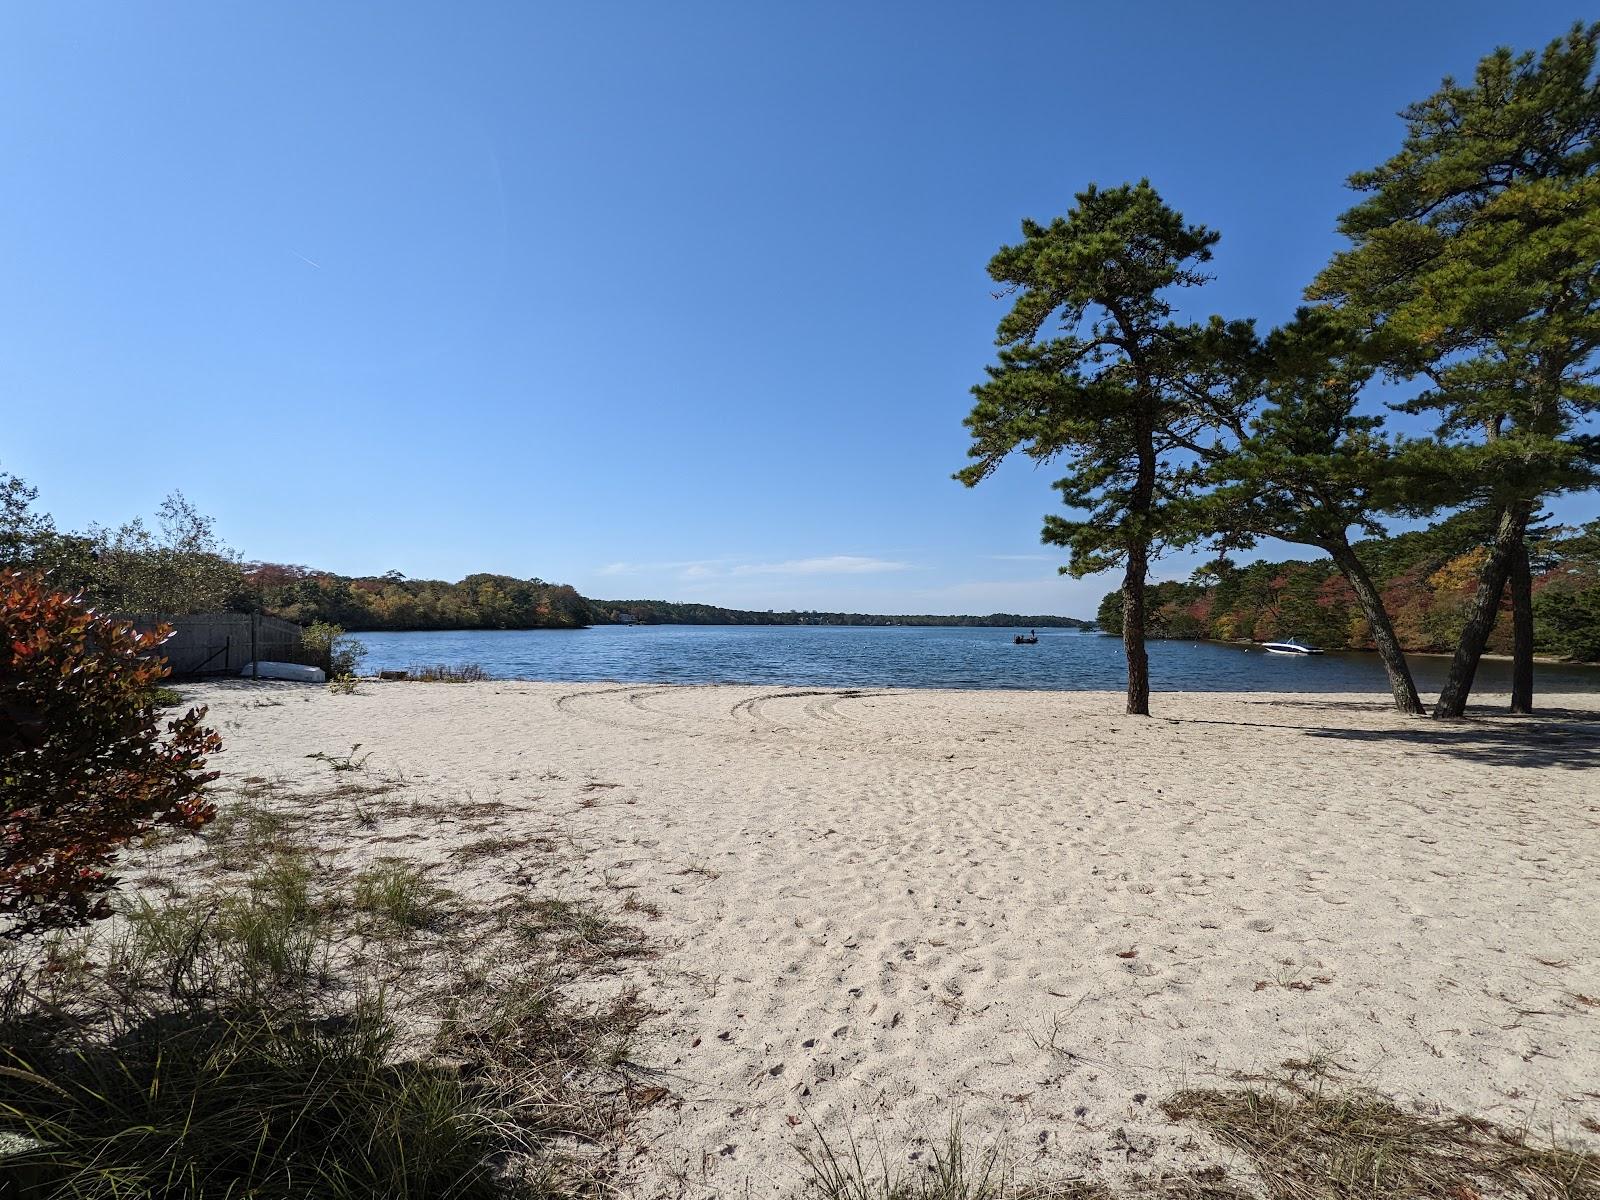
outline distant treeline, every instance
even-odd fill
[[[1152,584],[1148,596],[1150,636],[1169,639],[1266,640],[1297,638],[1331,649],[1373,649],[1371,632],[1347,580],[1329,560],[1288,561],[1233,566],[1223,561],[1202,569],[1189,581]],[[1356,551],[1379,587],[1401,645],[1408,651],[1445,652],[1454,648],[1474,594],[1490,536],[1481,513],[1461,515],[1426,530],[1359,542]],[[1552,531],[1530,536],[1529,547],[1534,566],[1533,605],[1536,652],[1579,661],[1600,661],[1600,523],[1597,519],[1577,530]],[[1487,648],[1492,654],[1511,652],[1510,596],[1504,599]],[[1101,603],[1097,620],[1104,629],[1121,629],[1122,596],[1112,591]]]
[[[514,629],[569,628],[615,623],[753,625],[909,625],[1083,627],[1090,623],[1067,617],[993,614],[987,616],[889,615],[803,611],[754,611],[663,601],[614,601],[586,599],[569,585],[490,574],[473,574],[458,582],[408,579],[394,572],[378,577],[346,577],[290,565],[257,563],[244,568],[245,589],[262,610],[300,622],[326,621],[356,631],[443,629]]]
[[[657,601],[598,601],[585,598],[569,585],[488,573],[472,574],[457,582],[411,579],[394,570],[381,576],[351,577],[298,565],[246,561],[217,537],[213,521],[176,492],[163,502],[152,525],[137,518],[114,529],[94,525],[82,532],[59,531],[50,515],[34,507],[38,489],[0,469],[0,566],[43,572],[61,590],[83,594],[95,604],[115,610],[173,615],[220,611],[259,611],[307,625],[323,622],[353,631],[472,629],[569,629],[601,624],[866,625],[1084,627],[1091,623],[1067,617],[1017,614],[908,616],[808,611],[766,612]]]
[[[305,624],[321,620],[355,631],[485,629],[579,628],[609,619],[569,585],[493,574],[472,574],[457,582],[409,579],[395,571],[379,577],[348,577],[287,564],[255,563],[244,566],[245,593],[261,610]]]
[[[900,615],[806,611],[757,611],[643,600],[590,600],[569,585],[479,573],[456,582],[408,579],[396,571],[377,577],[349,577],[292,565],[244,562],[214,536],[212,522],[176,493],[163,504],[153,528],[136,519],[120,527],[65,534],[31,504],[36,493],[26,483],[0,471],[0,565],[44,570],[57,585],[113,609],[178,614],[217,610],[261,611],[306,624],[325,622],[355,631],[446,629],[555,629],[614,623],[759,625],[950,626],[1017,628],[1085,628],[1091,622],[1044,614]],[[1372,636],[1344,574],[1326,560],[1234,564],[1219,559],[1187,581],[1153,584],[1149,600],[1152,637],[1266,640],[1296,636],[1330,648],[1371,648]],[[1491,540],[1491,514],[1472,509],[1424,530],[1359,542],[1355,551],[1379,587],[1402,646],[1413,651],[1448,651],[1457,639]],[[1542,654],[1600,662],[1600,523],[1598,519],[1578,529],[1535,530],[1529,537],[1536,647]],[[1100,606],[1097,623],[1106,630],[1121,629],[1121,594],[1113,591]],[[1490,635],[1490,652],[1510,650],[1510,621],[1505,613]]]
[[[986,615],[888,615],[804,610],[776,611],[737,610],[702,604],[641,600],[622,601],[590,601],[612,621],[621,618],[644,624],[891,626],[1027,627],[1082,628],[1090,626],[1091,622],[1063,616],[998,613]]]

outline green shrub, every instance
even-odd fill
[[[319,620],[302,630],[302,644],[317,657],[330,679],[354,676],[361,661],[367,654],[367,647],[357,639],[347,636],[341,626]]]

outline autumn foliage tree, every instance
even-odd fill
[[[165,633],[140,633],[131,625],[97,613],[78,598],[51,591],[40,574],[0,570],[0,920],[8,921],[0,936],[13,938],[47,929],[74,926],[109,914],[107,894],[117,881],[109,871],[121,847],[162,826],[196,830],[215,815],[203,792],[217,772],[204,770],[207,757],[221,748],[220,737],[202,724],[206,709],[193,709],[162,727],[154,688],[166,673],[165,661],[155,654]]]

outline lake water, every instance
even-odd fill
[[[1119,637],[1041,628],[1037,646],[1014,646],[1013,630],[971,628],[658,625],[597,627],[586,630],[379,632],[357,634],[369,651],[362,670],[407,669],[423,663],[478,664],[495,678],[583,682],[727,683],[811,687],[912,687],[978,689],[1118,690],[1125,688],[1125,661]],[[1385,676],[1375,654],[1334,653],[1313,657],[1289,657],[1231,645],[1175,641],[1150,643],[1152,687],[1158,690],[1387,692]],[[1548,691],[1600,691],[1600,668],[1539,665],[1535,687]],[[1420,691],[1436,691],[1445,676],[1447,659],[1418,655],[1411,660]],[[1486,691],[1509,691],[1509,664],[1485,660],[1474,687]]]

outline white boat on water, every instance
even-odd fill
[[[1278,642],[1264,642],[1260,644],[1263,649],[1269,653],[1289,655],[1319,655],[1325,653],[1322,649],[1306,645],[1294,639]]]

